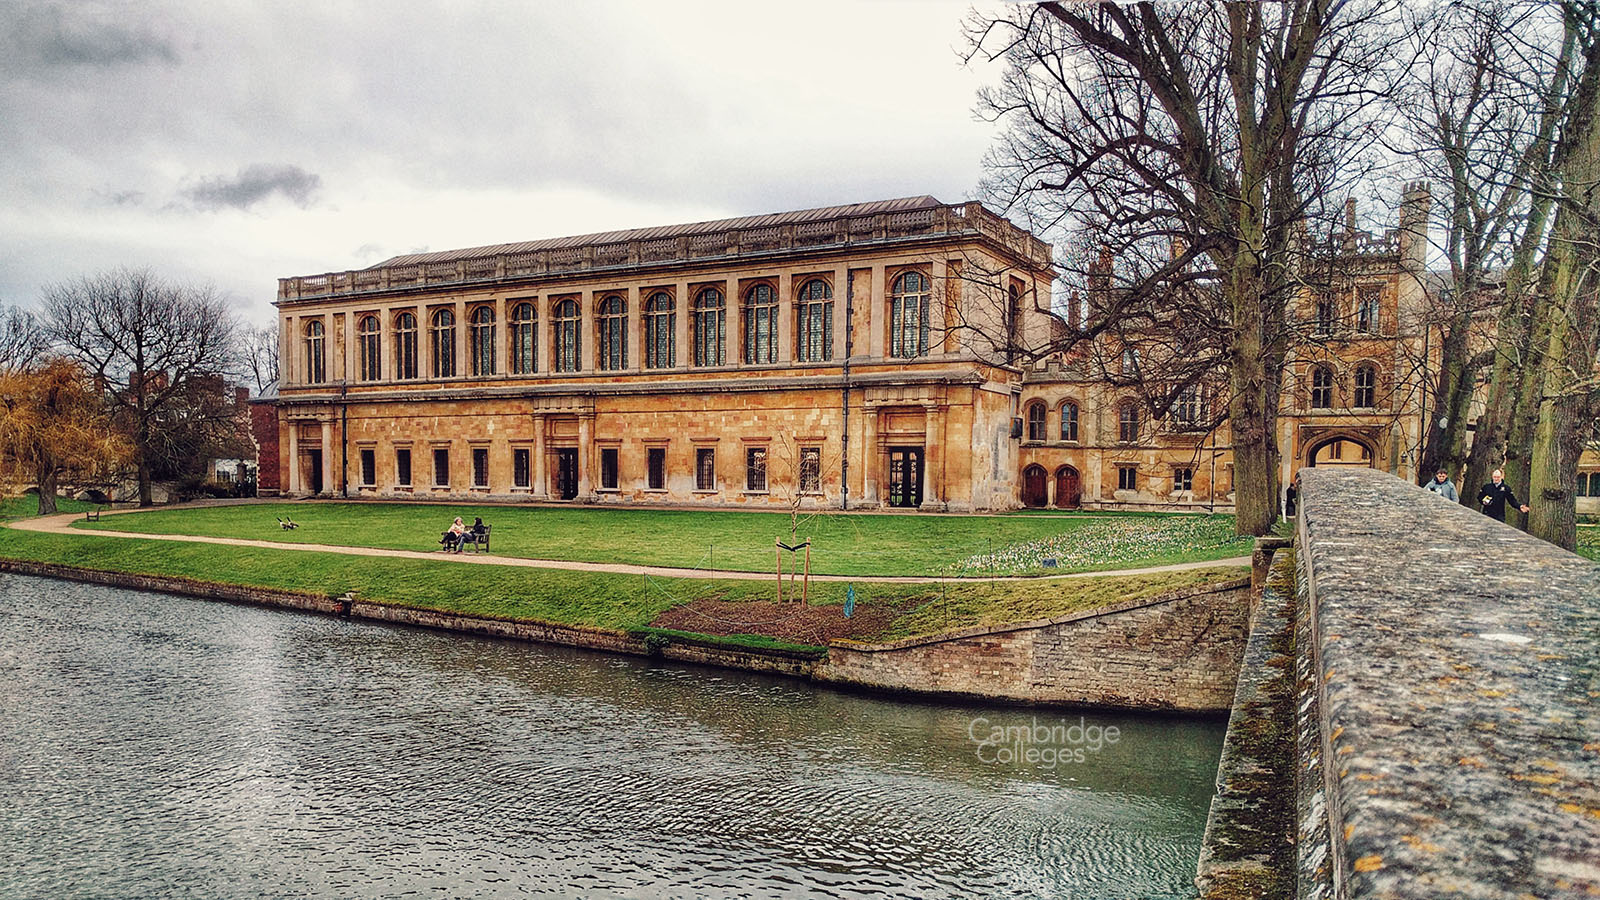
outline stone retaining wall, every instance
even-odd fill
[[[894,691],[941,694],[1029,703],[1083,705],[1112,708],[1187,711],[1224,711],[1231,706],[1250,613],[1249,580],[1238,580],[1024,624],[969,629],[946,635],[879,644],[837,640],[830,645],[828,663],[813,674],[820,680]]]

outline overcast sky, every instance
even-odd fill
[[[215,283],[253,323],[269,321],[278,277],[366,267],[391,255],[924,194],[952,203],[973,197],[993,129],[973,117],[975,91],[999,75],[994,68],[963,68],[958,52],[968,1],[872,0],[797,3],[389,2],[368,4],[191,0],[128,2],[0,0],[0,301],[32,306],[42,285],[115,265],[147,266],[181,279]]]

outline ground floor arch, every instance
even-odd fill
[[[1082,493],[1081,484],[1081,477],[1078,471],[1071,466],[1062,466],[1055,472],[1055,504],[1058,508],[1075,509],[1080,506]]]
[[[1041,508],[1048,505],[1048,478],[1046,470],[1040,464],[1031,464],[1023,470],[1022,485],[1022,502],[1024,506],[1031,508]]]
[[[1349,435],[1336,435],[1323,438],[1309,445],[1305,465],[1313,467],[1324,466],[1376,467],[1376,455],[1374,447],[1364,439]]]

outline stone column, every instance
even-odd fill
[[[342,380],[348,383],[354,381],[356,373],[354,365],[355,353],[355,338],[353,317],[346,313],[342,312],[332,316],[332,326],[328,331],[330,344],[338,332],[342,332],[343,340],[339,344],[337,367],[330,366],[330,380]]]
[[[739,287],[737,278],[728,278],[724,287],[725,301],[725,331],[723,345],[723,356],[725,363],[732,365],[743,365],[743,346],[744,325],[742,317],[742,306],[738,292]]]
[[[455,375],[453,380],[458,380],[470,375],[472,365],[467,353],[469,322],[468,324],[465,300],[458,299],[454,304],[453,313],[455,317],[456,326],[454,330],[455,360]]]
[[[286,420],[288,435],[288,452],[289,466],[287,487],[290,494],[295,496],[301,492],[301,478],[298,440],[299,434],[299,426],[297,422],[290,420]]]
[[[857,309],[864,309],[868,335],[856,335],[858,352],[865,352],[875,359],[882,359],[888,356],[887,331],[891,319],[887,305],[888,301],[885,285],[886,278],[885,267],[880,263],[872,267],[870,297],[856,297]]]
[[[833,288],[833,326],[832,361],[840,361],[844,359],[848,330],[850,325],[846,301],[850,287],[850,273],[848,267],[840,266],[835,270]]]
[[[777,362],[788,363],[794,359],[794,322],[795,310],[792,286],[793,278],[789,270],[779,274],[777,289]]]
[[[298,359],[302,352],[296,337],[294,317],[285,316],[280,322],[280,387],[298,383]]]
[[[625,336],[628,358],[628,370],[643,370],[644,360],[642,338],[642,301],[640,289],[636,285],[628,288],[625,295],[627,306],[627,331]]]
[[[862,496],[867,504],[875,504],[879,503],[878,477],[880,450],[878,445],[880,408],[876,407],[863,407],[862,463],[863,481]]]
[[[530,497],[537,499],[548,499],[546,447],[546,417],[542,414],[533,414],[533,435],[534,441],[531,453],[531,474]]]
[[[692,300],[687,283],[680,281],[674,287],[676,316],[675,321],[675,363],[677,368],[685,368],[691,366],[693,361],[693,347],[691,341],[691,330]]]
[[[495,336],[495,369],[497,374],[509,373],[510,369],[509,348],[509,325],[508,314],[509,308],[505,297],[499,297],[494,300],[494,305],[496,325]]]
[[[579,295],[580,317],[580,372],[589,373],[597,371],[596,336],[595,295],[594,290],[582,290]]]
[[[396,334],[394,317],[397,311],[392,307],[384,307],[378,313],[380,329],[379,335],[380,357],[380,380],[398,380],[397,354],[395,344]]]
[[[920,509],[927,511],[941,511],[946,509],[942,493],[944,478],[944,431],[945,407],[935,404],[928,404],[924,406],[925,416],[923,500]]]
[[[330,418],[322,420],[321,427],[322,448],[321,453],[322,486],[324,493],[334,493],[333,472],[332,420]]]
[[[578,420],[578,498],[583,501],[590,501],[594,499],[590,478],[590,458],[592,451],[593,425],[594,413],[581,413]]]

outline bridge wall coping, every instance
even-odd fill
[[[1600,892],[1600,566],[1391,476],[1370,469],[1302,469],[1302,500],[1297,542],[1309,611],[1308,672],[1320,711],[1322,802],[1310,814],[1327,816],[1332,892],[1337,898],[1587,896]]]

